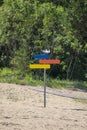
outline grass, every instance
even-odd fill
[[[21,76],[19,71],[15,70],[12,70],[8,68],[4,68],[0,69],[0,82],[8,83],[12,83],[24,85],[30,85],[34,86],[41,85],[42,87],[43,82],[40,80],[34,80],[31,75],[25,75],[25,77],[23,77]]]
[[[84,104],[87,104],[87,100],[85,99],[75,99],[76,102],[80,102]]]
[[[11,83],[19,84],[23,85],[27,85],[38,86],[38,85],[43,86],[43,77],[42,80],[38,80],[40,79],[38,78],[35,80],[30,73],[29,75],[27,74],[23,77],[21,77],[20,72],[17,70],[12,70],[8,68],[3,68],[1,69],[0,70],[0,82]],[[48,87],[55,88],[69,88],[77,90],[75,89],[81,89],[87,91],[87,83],[85,80],[84,82],[72,81],[62,80],[54,79],[47,77],[46,84]]]
[[[49,78],[47,80],[47,86],[54,88],[70,88],[68,87],[72,86],[73,81],[72,83],[72,81],[60,80]]]

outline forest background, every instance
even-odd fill
[[[55,78],[59,80],[67,80],[65,79],[71,80],[86,81],[87,79],[87,0],[0,0],[0,69],[0,76],[5,78],[6,74],[8,78],[11,73],[11,79],[14,72],[13,77],[18,74],[18,77],[23,78],[27,75],[30,77],[34,76],[33,77],[37,79],[39,74],[39,79],[41,79],[41,75],[43,75],[43,71],[39,70],[30,70],[28,66],[31,62],[32,63],[38,62],[34,60],[34,55],[37,54],[41,53],[41,50],[47,49],[51,51],[50,54],[50,58],[53,59],[60,59],[61,63],[60,65],[52,65],[50,70],[47,71],[47,75],[52,78]],[[10,70],[6,69],[9,68]]]

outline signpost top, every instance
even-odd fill
[[[50,50],[45,49],[47,50],[42,50],[43,53],[48,54],[50,53]]]

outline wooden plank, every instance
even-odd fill
[[[44,64],[60,64],[60,60],[48,59],[50,60],[46,59],[41,59],[40,58],[39,63]]]
[[[50,69],[50,65],[48,64],[30,64],[29,67],[31,69]]]
[[[34,59],[47,59],[51,56],[48,54],[36,54],[35,56],[34,54]]]

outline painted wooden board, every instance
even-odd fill
[[[60,60],[48,59],[41,59],[40,58],[39,63],[44,64],[60,64]]]
[[[35,56],[34,54],[34,59],[47,59],[51,56],[48,54],[36,54]]]
[[[30,64],[29,67],[31,69],[50,69],[50,65],[48,64]]]

